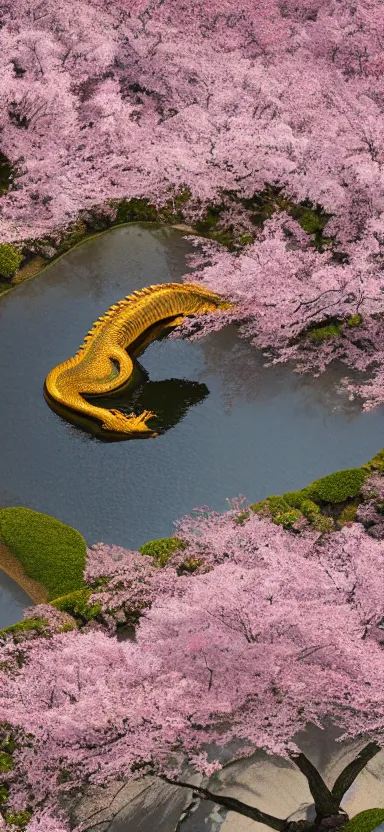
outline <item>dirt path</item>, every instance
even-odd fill
[[[12,555],[4,544],[0,541],[0,567],[5,573],[16,581],[32,599],[34,603],[45,603],[48,598],[48,591],[39,583],[33,579],[27,576],[22,566],[16,557]]]

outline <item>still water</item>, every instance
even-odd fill
[[[336,367],[318,379],[297,376],[287,366],[264,369],[262,355],[238,337],[234,326],[193,343],[168,339],[152,344],[139,360],[149,375],[147,382],[137,393],[139,403],[157,412],[165,431],[155,439],[105,443],[62,420],[45,403],[42,383],[52,367],[75,353],[90,325],[114,302],[143,285],[179,280],[187,270],[186,256],[193,246],[180,232],[130,224],[97,237],[68,254],[35,279],[24,284],[0,302],[1,468],[0,507],[22,505],[54,516],[78,529],[90,544],[100,540],[136,548],[149,539],[173,534],[173,522],[194,508],[206,504],[217,510],[226,510],[226,498],[242,494],[253,501],[272,493],[299,488],[315,478],[337,469],[361,464],[384,445],[383,408],[367,414],[335,392],[335,383],[344,371]]]

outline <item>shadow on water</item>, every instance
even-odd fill
[[[192,250],[191,242],[179,232],[133,225],[115,229],[84,244],[0,301],[0,385],[2,392],[0,447],[2,466],[0,506],[22,505],[48,513],[80,530],[90,544],[100,540],[135,548],[151,538],[172,535],[175,519],[208,502],[214,510],[226,510],[226,498],[242,494],[253,501],[270,494],[298,488],[330,471],[362,464],[384,445],[383,408],[363,414],[359,405],[337,394],[334,387],[345,371],[335,366],[318,379],[298,376],[287,366],[264,367],[263,355],[238,337],[234,325],[192,343],[168,337],[150,344],[141,356],[136,388],[116,393],[113,400],[128,411],[148,409],[158,413],[159,436],[149,442],[101,442],[61,418],[47,406],[43,392],[44,378],[54,366],[75,354],[91,324],[113,303],[133,291],[149,284],[180,280],[187,271],[186,256]]]

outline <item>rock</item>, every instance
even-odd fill
[[[57,253],[56,249],[52,246],[46,245],[48,246],[44,246],[40,249],[40,253],[43,258],[47,260],[50,260],[57,255]]]
[[[109,213],[103,213],[101,212],[97,213],[90,210],[85,209],[79,212],[79,218],[91,229],[95,231],[101,231],[106,229],[110,226],[111,222],[111,217]]]

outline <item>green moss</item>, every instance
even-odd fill
[[[362,316],[357,313],[348,318],[346,322],[348,327],[352,328],[361,325],[362,321]]]
[[[0,509],[0,538],[22,565],[26,574],[40,583],[48,590],[48,601],[84,587],[83,573],[86,557],[86,544],[80,533],[71,527],[50,516],[22,507]]]
[[[13,769],[14,765],[12,757],[10,754],[4,752],[0,752],[0,773],[4,773],[8,772]]]
[[[148,199],[132,199],[128,200],[124,199],[118,203],[116,221],[116,223],[141,222],[156,222],[158,219],[158,212],[155,206],[150,203]]]
[[[342,334],[341,323],[333,323],[331,324],[325,324],[311,329],[306,332],[306,336],[310,341],[319,343],[333,338],[338,337]]]
[[[350,820],[343,828],[343,832],[373,832],[374,829],[384,821],[384,809],[369,809],[371,810],[363,811]]]
[[[187,548],[188,543],[176,537],[172,537],[170,538],[163,538],[150,541],[144,544],[139,550],[141,554],[153,557],[156,566],[163,567],[170,557],[175,551]]]
[[[79,623],[84,624],[96,618],[101,612],[101,603],[98,601],[93,603],[89,603],[89,598],[92,594],[93,590],[89,589],[81,589],[56,599],[52,602],[52,606],[61,611],[72,615]]]
[[[49,628],[49,624],[47,620],[36,617],[37,618],[32,618],[21,621],[0,630],[0,637],[13,636],[16,642],[20,640],[19,636],[26,632],[35,631],[40,634],[44,634],[48,632]]]
[[[16,826],[19,830],[24,830],[29,822],[32,816],[32,812],[27,810],[26,811],[12,812],[8,812],[5,817],[7,824]]]
[[[314,481],[309,488],[312,498],[316,501],[320,500],[325,503],[340,503],[350,498],[357,496],[366,477],[366,472],[361,468],[354,468],[335,472],[329,475]]]
[[[10,278],[18,269],[23,258],[22,254],[13,246],[9,244],[0,244],[0,276]]]
[[[337,524],[338,528],[342,528],[345,524],[356,521],[357,511],[357,505],[353,503],[346,505],[339,516],[337,520]]]

